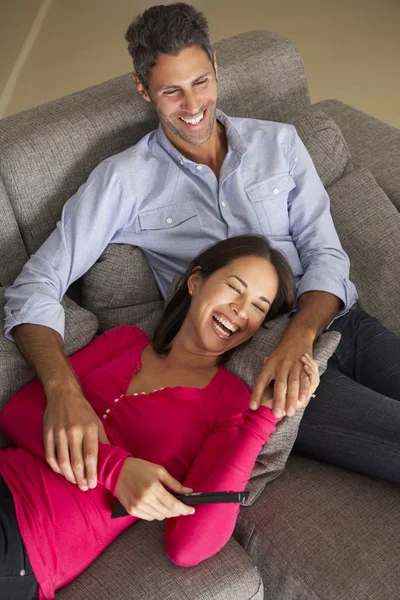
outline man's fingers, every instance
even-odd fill
[[[97,484],[97,474],[98,452],[99,437],[97,428],[91,427],[86,433],[83,439],[84,471],[88,487],[91,489],[95,488]],[[102,443],[109,443],[106,436],[107,442]]]
[[[254,385],[252,393],[250,400],[250,408],[255,411],[260,405],[263,396],[264,390],[268,387],[271,382],[271,374],[268,368],[268,357],[265,357],[263,363],[263,367]]]
[[[62,431],[56,433],[55,437],[57,461],[62,473],[66,479],[72,483],[77,483],[71,466],[67,433],[65,430],[60,430]]]
[[[58,464],[56,456],[56,450],[54,436],[53,431],[54,430],[50,429],[44,433],[44,441],[46,461],[55,473],[62,475],[62,472]]]
[[[301,403],[305,402],[310,396],[311,392],[310,377],[302,369],[302,372],[300,378],[300,385],[299,396],[298,398]]]
[[[96,420],[98,433],[98,441],[99,441],[103,443],[108,444],[110,443],[106,434],[103,423],[97,416]]]
[[[83,459],[83,439],[79,434],[75,433],[71,433],[68,437],[70,459],[72,471],[77,484],[84,492],[88,489],[88,484],[87,480],[85,476],[85,471]]]
[[[299,397],[300,379],[302,368],[300,362],[291,369],[288,380],[287,393],[286,398],[285,411],[287,416],[291,416],[295,414]]]

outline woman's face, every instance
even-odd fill
[[[251,338],[263,322],[278,291],[279,282],[277,273],[273,265],[266,259],[255,256],[247,256],[235,260],[206,279],[202,279],[201,272],[194,273],[188,280],[189,292],[192,296],[192,301],[187,317],[187,321],[194,333],[196,344],[208,352],[219,355]]]

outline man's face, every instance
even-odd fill
[[[213,64],[209,60],[205,52],[199,46],[193,46],[183,50],[176,55],[159,55],[156,65],[149,70],[147,92],[137,80],[138,90],[145,99],[152,102],[165,133],[172,143],[178,146],[180,140],[193,145],[204,144],[209,140],[216,122],[217,79]]]

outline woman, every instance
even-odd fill
[[[10,400],[0,415],[0,428],[18,446],[0,451],[2,526],[8,537],[3,542],[3,559],[0,598],[6,598],[7,591],[14,600],[35,598],[53,599],[55,591],[76,578],[124,530],[137,520],[168,519],[165,538],[167,553],[177,565],[191,566],[215,554],[228,540],[234,528],[239,509],[239,504],[202,505],[194,509],[175,499],[174,493],[244,490],[259,451],[270,436],[279,420],[273,416],[268,399],[257,413],[248,409],[250,391],[241,380],[223,368],[220,362],[227,352],[250,339],[265,320],[289,311],[294,304],[295,290],[289,266],[281,255],[260,236],[241,236],[223,241],[208,249],[195,259],[166,309],[152,341],[139,328],[122,326],[104,333],[72,357],[71,364],[87,398],[103,422],[109,443],[99,443],[98,487],[83,491],[49,468],[45,461],[42,437],[45,400],[43,388],[38,380],[33,381]],[[301,359],[314,391],[319,381],[316,363],[306,356]],[[122,519],[110,519],[116,497],[130,514]],[[22,576],[6,578],[10,573]]]

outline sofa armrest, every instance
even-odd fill
[[[340,128],[349,147],[353,161],[368,168],[396,207],[400,212],[400,171],[399,167],[400,147],[400,130],[376,119],[337,100],[327,100],[315,104],[332,118]]]

